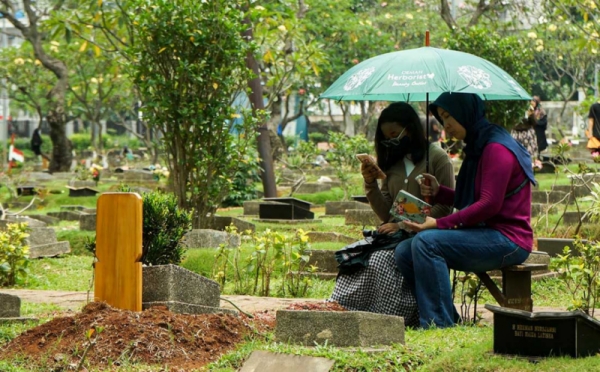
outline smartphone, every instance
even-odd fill
[[[377,179],[384,179],[386,178],[386,174],[379,168],[374,157],[368,154],[362,153],[355,155],[358,160],[362,163],[364,164],[368,164],[374,167],[377,171]]]

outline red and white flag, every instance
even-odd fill
[[[23,152],[19,150],[14,147],[14,133],[11,138],[11,143],[9,148],[8,159],[10,161],[17,161],[23,163],[25,159],[24,156]]]

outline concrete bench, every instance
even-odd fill
[[[533,264],[525,263],[511,266],[501,269],[502,275],[502,290],[500,290],[496,284],[486,272],[476,274],[486,287],[500,306],[532,312],[533,304],[531,293],[532,272],[539,271],[548,270],[548,264]]]

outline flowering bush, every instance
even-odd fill
[[[592,152],[591,154],[592,158],[595,163],[600,163],[600,152],[599,152],[595,151],[597,152]]]
[[[90,168],[89,167],[89,171],[93,180],[98,184],[98,183],[100,179],[100,173],[102,169],[102,167],[101,166],[96,164],[92,164]]]
[[[29,228],[27,224],[8,224],[6,230],[0,232],[0,287],[5,286],[12,286],[16,283],[17,278],[27,276],[27,268],[29,261],[29,247],[26,243],[25,239],[30,235],[27,232]]]
[[[156,181],[160,180],[162,178],[168,178],[169,174],[167,167],[163,167],[159,165],[161,164],[157,164],[155,165],[151,165],[149,168],[152,172]]]

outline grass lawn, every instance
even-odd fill
[[[333,371],[477,371],[585,371],[600,370],[600,358],[594,357],[577,359],[561,358],[551,358],[533,363],[525,359],[504,357],[492,354],[493,330],[489,325],[477,326],[460,326],[449,329],[406,330],[406,345],[394,345],[386,351],[377,353],[334,348],[326,345],[311,347],[292,346],[276,342],[272,333],[247,338],[235,351],[225,355],[219,360],[203,370],[208,371],[237,371],[253,350],[267,350],[292,354],[319,356],[330,358],[336,361]],[[29,266],[29,276],[27,280],[19,282],[15,288],[70,291],[87,291],[91,286],[93,257],[84,247],[84,243],[94,236],[94,232],[80,232],[76,222],[64,222],[56,227],[58,239],[70,241],[72,253],[59,258],[32,260]],[[318,205],[315,209],[315,218],[321,220],[297,224],[266,223],[254,221],[255,217],[242,217],[243,208],[230,208],[218,211],[218,215],[239,217],[255,224],[257,231],[274,230],[289,236],[299,230],[337,232],[360,240],[363,226],[345,226],[343,217],[323,217],[325,200],[340,200],[343,192],[338,187],[324,193],[293,196]],[[571,304],[571,298],[561,279],[552,278],[534,282],[532,286],[534,306],[565,308]],[[211,279],[217,249],[189,249],[181,266]],[[47,195],[42,205],[44,209],[29,212],[42,213],[60,209],[61,205],[76,204],[94,208],[97,197],[69,199],[67,194]],[[21,315],[38,317],[42,323],[54,317],[59,309],[54,305],[23,302]],[[35,327],[37,323],[28,322],[14,325],[0,324],[0,346],[27,329]],[[335,282],[312,279],[312,285],[305,297],[327,299],[332,292]],[[540,190],[550,190],[553,184],[569,184],[564,174],[555,175],[539,174]],[[0,371],[32,371],[29,367],[18,360],[0,361]],[[239,249],[241,266],[251,258],[256,247],[246,240]],[[121,365],[118,371],[166,371],[163,366]],[[558,219],[559,211],[549,215],[548,228],[545,221],[540,221],[538,231],[549,232]],[[345,243],[311,243],[311,249],[337,250],[343,247]],[[282,273],[275,271],[271,283],[272,295],[276,295],[282,284]],[[231,269],[226,274],[227,280],[222,294],[235,294]],[[490,294],[484,292],[478,304],[495,303]],[[352,189],[352,194],[363,194],[360,185],[356,184]],[[107,190],[116,183],[99,184],[100,190]],[[583,229],[588,234],[595,234],[598,230],[588,226]],[[50,188],[64,188],[65,181]],[[0,199],[7,195],[4,187],[0,192]],[[21,197],[18,201],[27,201],[31,197]]]

